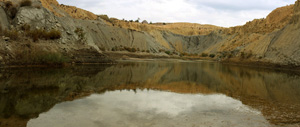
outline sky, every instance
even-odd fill
[[[279,7],[288,5],[293,4],[297,0],[57,0],[61,4],[70,5],[78,7],[92,12],[96,14],[106,14],[110,17],[119,18],[117,19],[135,20],[139,18],[142,20],[146,20],[149,22],[182,22],[186,22],[204,24],[209,24],[226,27],[242,25],[251,20],[265,17],[273,10]]]

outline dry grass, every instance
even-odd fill
[[[51,40],[60,39],[61,37],[61,32],[59,30],[53,29],[48,32],[46,30],[42,29],[35,29],[33,30],[25,31],[27,36],[33,39],[34,42],[38,41],[40,39]]]
[[[19,50],[19,52],[16,52],[17,64],[28,65],[62,65],[69,62],[70,60],[68,57],[56,52],[47,51],[41,50],[41,49],[31,45],[30,48],[26,48],[22,50]]]
[[[3,32],[3,35],[10,38],[12,40],[18,40],[20,36],[19,32],[15,29],[11,30],[6,30],[6,28]]]
[[[32,6],[32,1],[30,0],[22,0],[20,3],[20,7],[28,6]]]

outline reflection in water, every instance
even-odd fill
[[[39,118],[30,120],[28,123],[28,127],[38,127],[42,126],[47,127],[64,127],[68,126],[73,127],[81,127],[85,126],[92,127],[97,127],[101,126],[106,127],[129,127],[133,126],[142,127],[149,126],[172,127],[181,127],[228,126],[244,126],[246,127],[250,125],[263,127],[264,126],[268,126],[268,123],[260,113],[244,105],[239,101],[223,95],[205,95],[199,94],[195,95],[187,94],[177,94],[168,92],[154,91],[143,91],[137,90],[137,92],[129,91],[122,91],[108,92],[102,95],[95,94],[89,97],[75,101],[62,103],[57,105],[47,113],[40,114]]]
[[[81,66],[58,69],[6,69],[0,70],[0,126],[26,126],[28,121],[35,118],[40,119],[46,114],[40,114],[46,112],[51,113],[61,105],[68,105],[71,110],[73,105],[80,105],[83,100],[74,100],[94,94],[86,99],[90,100],[104,98],[109,101],[108,95],[129,94],[124,91],[120,93],[113,91],[120,90],[130,90],[137,91],[136,95],[147,94],[137,90],[139,89],[144,90],[148,89],[152,93],[157,95],[166,93],[158,91],[163,91],[174,96],[189,96],[187,100],[192,100],[198,96],[209,97],[202,94],[213,96],[221,94],[228,96],[223,100],[234,98],[241,101],[245,105],[247,105],[261,112],[264,117],[272,124],[295,125],[300,125],[300,76],[296,74],[259,69],[261,70],[248,68],[231,66],[210,62],[159,61],[150,61],[130,62],[130,61],[111,66]],[[97,97],[94,93],[102,94],[106,91],[111,91]],[[162,97],[161,99],[169,103],[168,99]],[[72,101],[67,103],[57,104],[66,101]],[[196,111],[195,107],[190,109]],[[181,120],[182,124],[187,122]],[[148,99],[147,103],[152,103]],[[133,103],[137,105],[138,101]],[[174,106],[178,106],[176,102]],[[60,114],[63,116],[68,114]],[[131,95],[135,98],[138,97]]]

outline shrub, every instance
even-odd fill
[[[130,52],[136,52],[137,51],[136,48],[131,48]]]
[[[83,29],[81,28],[79,28],[77,27],[74,32],[76,33],[80,41],[86,40],[85,39],[85,34]]]
[[[245,58],[245,53],[243,52],[241,52],[241,58]]]
[[[207,57],[209,55],[206,53],[202,53],[201,56],[203,57]]]
[[[8,9],[9,13],[9,17],[12,19],[14,19],[15,18],[18,11],[18,9],[14,6],[13,6]]]
[[[165,52],[165,50],[163,49],[159,49],[159,52]]]
[[[28,34],[26,34],[27,36],[32,38],[34,42],[38,41],[40,39],[51,40],[60,39],[61,37],[61,32],[59,30],[53,29],[49,32],[45,31],[47,30],[41,29],[36,29],[26,32]]]
[[[215,54],[210,54],[209,57],[214,58],[215,56]]]
[[[33,6],[38,9],[41,9],[41,7],[42,6],[38,5]]]
[[[7,9],[13,6],[13,3],[11,1],[7,1],[3,4],[5,4],[5,6]]]
[[[171,55],[171,52],[169,51],[165,51],[166,54]]]
[[[2,25],[0,21],[0,35],[2,35]]]
[[[68,57],[63,55],[59,53],[46,51],[42,51],[41,49],[34,48],[32,49],[25,49],[20,52],[16,54],[17,57],[20,62],[20,63],[25,64],[38,65],[36,64],[54,65],[60,65],[66,63],[67,63],[71,60]]]
[[[44,38],[44,34],[45,36],[47,32],[45,30],[39,29],[33,29],[35,30],[27,31],[26,34],[27,36],[33,39],[34,42],[38,41],[39,39]]]
[[[29,6],[33,5],[32,4],[32,1],[30,0],[22,0],[20,3],[20,7]]]
[[[24,24],[20,27],[21,29],[22,30],[26,32],[30,31],[31,26],[28,24]]]
[[[100,15],[99,17],[104,20],[111,23],[114,22],[106,15]]]
[[[50,40],[60,39],[61,37],[61,32],[58,30],[54,29],[53,28],[50,32],[46,33],[46,35],[45,39],[52,39]]]
[[[17,30],[13,29],[14,30],[4,30],[3,35],[4,33],[4,36],[8,37],[12,40],[18,40],[19,38],[19,32]]]

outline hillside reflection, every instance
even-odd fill
[[[106,91],[148,89],[155,90],[168,91],[185,94],[211,94],[220,93],[239,100],[244,104],[261,111],[266,119],[273,124],[300,124],[300,76],[295,74],[262,69],[255,69],[225,65],[211,62],[162,62],[152,61],[132,62],[128,61],[111,66],[78,66],[59,69],[2,69],[0,75],[0,126],[25,126],[30,119],[38,117],[40,113],[49,111],[55,104],[88,96],[94,93],[102,93]]]

